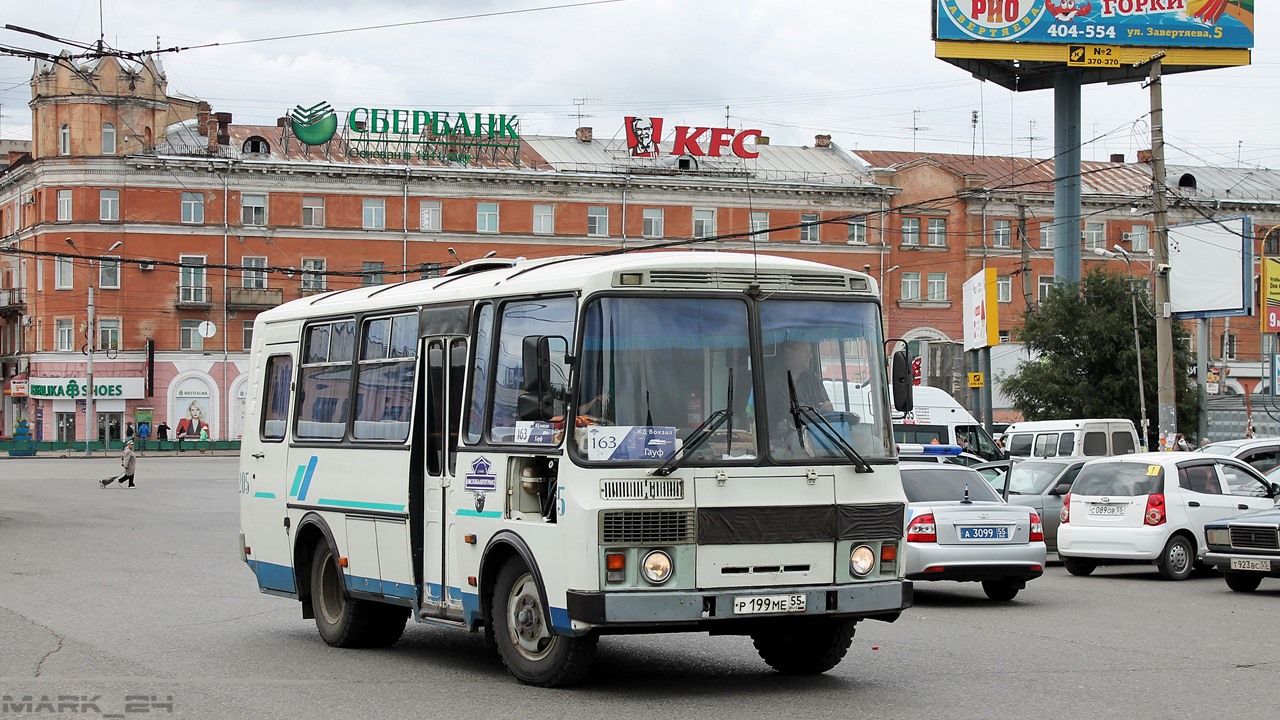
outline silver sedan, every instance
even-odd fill
[[[1012,600],[1028,581],[1043,575],[1047,555],[1040,516],[1029,507],[1005,503],[981,474],[969,468],[944,463],[903,463],[900,468],[908,502],[905,564],[906,578],[915,581],[941,581],[980,582],[988,598],[999,601]]]

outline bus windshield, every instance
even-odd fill
[[[771,299],[757,303],[758,315],[753,316],[745,298],[602,297],[588,303],[577,375],[575,451],[585,461],[634,464],[641,461],[666,462],[679,452],[681,465],[756,464],[766,458],[779,463],[856,463],[855,456],[885,458],[891,455],[883,356],[877,305],[868,302]],[[760,329],[753,331],[753,317],[759,318]],[[826,388],[839,387],[836,399]]]

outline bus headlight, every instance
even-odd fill
[[[852,574],[858,577],[864,577],[870,573],[874,567],[875,563],[875,554],[871,548],[865,545],[860,545],[851,552],[850,561],[850,570]]]
[[[641,564],[641,573],[646,581],[654,585],[660,585],[666,582],[672,575],[673,563],[670,557],[665,551],[655,550],[648,553],[644,558]]]

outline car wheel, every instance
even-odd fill
[[[1013,600],[1019,592],[1020,588],[1020,584],[1008,578],[996,580],[986,580],[982,581],[982,588],[990,600],[1005,602]]]
[[[1087,576],[1094,572],[1097,566],[1095,561],[1088,559],[1064,557],[1062,559],[1065,568],[1071,575],[1080,576]]]
[[[1175,535],[1169,539],[1157,563],[1158,570],[1162,578],[1169,580],[1184,580],[1189,577],[1194,568],[1195,556],[1195,550],[1190,540],[1182,535]]]
[[[1224,575],[1227,586],[1232,590],[1238,592],[1252,592],[1258,588],[1263,576],[1256,573],[1226,572]]]
[[[311,571],[311,599],[317,628],[322,638],[331,646],[347,648],[364,647],[386,647],[394,644],[401,637],[410,613],[410,608],[354,599],[348,596],[345,590],[343,575],[327,543],[322,540],[313,551]]]
[[[501,659],[510,672],[523,683],[544,687],[559,687],[576,683],[586,675],[594,659],[598,638],[594,634],[578,637],[556,634],[550,626],[548,609],[544,605],[537,581],[520,560],[510,560],[499,570],[492,595],[491,614],[495,640]]]
[[[801,620],[779,623],[768,629],[755,632],[751,634],[755,648],[762,659],[775,670],[781,673],[793,675],[810,675],[823,673],[835,667],[845,656],[854,636],[856,620]]]

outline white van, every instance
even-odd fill
[[[1082,419],[1020,422],[1009,425],[1001,438],[1008,455],[1023,457],[1098,457],[1131,454],[1139,451],[1139,439],[1133,422],[1127,419],[1108,418],[1104,419]]]
[[[1007,457],[974,416],[944,390],[928,386],[913,386],[914,410],[904,415],[895,412],[892,419],[895,441],[899,443],[917,443],[924,445],[935,443],[961,446],[965,451],[989,461],[1000,460]]]

